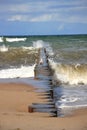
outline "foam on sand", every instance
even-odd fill
[[[33,66],[22,66],[19,68],[11,68],[13,69],[9,68],[11,69],[6,69],[0,70],[0,77],[1,79],[4,78],[2,79],[13,78],[17,78],[30,77],[34,77],[34,69],[35,65],[31,65]]]

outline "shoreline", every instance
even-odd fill
[[[72,115],[71,115],[64,117],[49,117],[49,115],[47,114],[35,112],[33,113],[28,113],[28,106],[32,104],[33,103],[42,102],[42,99],[39,99],[38,95],[35,91],[36,88],[32,85],[27,84],[23,83],[19,82],[21,83],[0,83],[0,130],[32,130],[36,129],[41,130],[78,130],[87,130],[87,108],[84,108],[73,111]]]

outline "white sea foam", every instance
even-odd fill
[[[8,47],[7,47],[3,44],[4,45],[0,46],[0,52],[7,52],[8,51]]]
[[[54,54],[51,46],[49,43],[42,40],[36,40],[38,41],[33,41],[33,47],[36,48],[46,48],[46,50],[49,55],[53,55]]]
[[[87,109],[87,104],[83,104],[71,105],[66,105],[62,103],[58,108],[59,108],[64,111],[66,112],[67,111],[70,110],[68,111],[73,110],[80,108],[85,108],[86,107]],[[58,104],[57,103],[57,105],[58,105]],[[69,112],[67,112],[67,113],[68,113]],[[64,114],[65,114],[65,113],[64,112]],[[66,111],[65,111],[65,110],[66,110]]]
[[[49,60],[49,63],[53,70],[54,70],[53,83],[56,84],[56,82],[67,83],[72,85],[73,84],[77,84],[75,85],[80,84],[87,84],[87,65],[85,64],[81,64],[83,65],[79,64],[74,65],[72,64],[63,64],[59,63],[61,64],[55,63],[53,61]]]
[[[0,42],[3,42],[3,37],[0,37]]]
[[[6,38],[6,41],[9,42],[15,42],[24,41],[28,38]]]
[[[38,48],[43,48],[45,45],[44,41],[40,40],[36,40],[38,41],[33,41],[33,47]]]
[[[76,87],[72,87],[72,85],[70,88],[70,85],[60,85],[60,87],[56,87],[55,90],[55,95],[57,95],[56,100],[56,106],[60,112],[60,115],[66,115],[72,112],[72,110],[79,109],[77,108],[87,107],[87,87],[86,85],[82,86],[78,85],[78,88],[76,84]]]
[[[8,69],[0,70],[0,78],[19,78],[30,77],[34,77],[34,69],[35,65],[31,66],[21,66],[20,68],[16,68]]]
[[[22,46],[23,49],[26,50],[35,50],[35,48],[31,46],[29,47]]]
[[[48,52],[49,56],[53,56],[54,54],[52,47],[48,44],[47,48],[46,46],[46,51]]]

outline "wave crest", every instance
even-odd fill
[[[3,42],[3,37],[0,37],[0,42]]]
[[[27,38],[12,38],[0,37],[0,42],[15,42],[26,41]]]
[[[72,64],[58,64],[51,61],[50,60],[50,65],[53,70],[54,70],[53,79],[53,84],[62,83],[67,83],[72,85],[73,84],[77,84],[75,85],[80,84],[87,84],[87,64],[74,64],[76,65]]]
[[[9,42],[14,42],[25,41],[27,39],[25,38],[6,38],[6,41]]]
[[[33,41],[33,47],[36,48],[46,48],[46,51],[49,55],[50,56],[54,55],[51,45],[49,43],[42,40],[36,40],[38,41]]]
[[[7,52],[8,51],[8,47],[7,47],[3,44],[4,45],[0,46],[0,52]]]
[[[43,48],[45,46],[44,41],[40,40],[36,40],[38,41],[33,41],[33,47],[38,48]]]

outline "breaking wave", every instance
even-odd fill
[[[6,38],[6,41],[9,42],[14,42],[25,41],[27,39],[25,38]]]
[[[34,77],[34,69],[35,65],[31,65],[33,66],[22,66],[19,68],[14,68],[10,69],[12,68],[0,70],[0,78],[4,79],[5,78],[19,78],[30,77]]]
[[[33,47],[38,48],[42,48],[46,45],[45,44],[42,40],[36,40],[38,41],[33,41]]]
[[[10,38],[12,37],[8,38],[4,37],[0,37],[0,42],[15,42],[26,41],[27,38]]]
[[[71,85],[76,84],[74,85],[83,84],[87,84],[87,64],[74,64],[76,65],[72,64],[64,64],[58,63],[60,64],[56,63],[55,63],[50,60],[49,59],[49,63],[53,71],[53,84],[62,83],[67,83]]]
[[[3,37],[0,37],[0,42],[3,42]]]
[[[3,44],[4,45],[0,46],[0,52],[7,52],[8,51],[8,47],[7,47]]]
[[[54,55],[51,45],[50,46],[49,42],[46,42],[42,40],[36,40],[38,41],[33,41],[33,47],[36,48],[46,48],[46,50],[50,57],[51,54],[51,56]]]
[[[23,66],[27,65],[31,65],[34,64],[36,60],[38,57],[38,49],[37,49],[30,47],[22,47],[24,46],[20,47],[11,47],[3,45],[1,46],[0,47],[0,69],[6,68],[10,68],[11,66],[16,67],[20,67],[18,66],[25,65]]]

